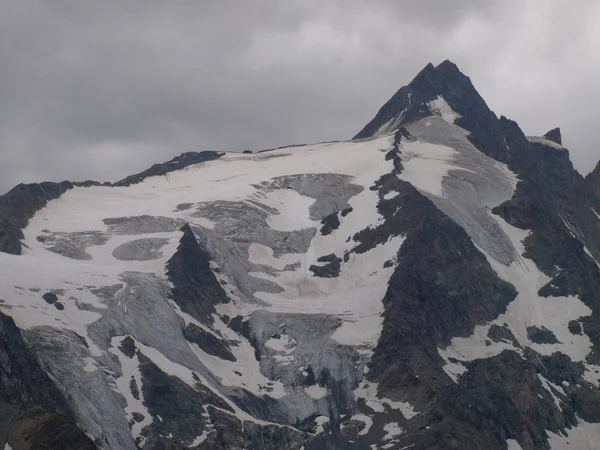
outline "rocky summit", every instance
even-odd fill
[[[288,147],[256,153],[190,152],[117,183],[72,182],[19,185],[0,199],[0,445],[12,450],[77,449],[134,450],[225,449],[314,450],[337,449],[498,449],[525,450],[600,449],[600,165],[585,178],[574,169],[557,127],[542,136],[527,136],[514,121],[494,115],[468,79],[452,62],[426,66],[411,83],[400,89],[352,140]]]

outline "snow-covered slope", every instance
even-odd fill
[[[46,400],[2,398],[14,411],[0,421],[0,438],[15,448],[25,448],[18,409],[35,404],[74,420],[96,446],[106,449],[212,448],[373,448],[600,448],[593,436],[600,433],[600,361],[596,355],[600,246],[600,199],[574,171],[558,138],[526,138],[512,122],[496,118],[460,72],[449,62],[426,68],[411,84],[400,90],[355,140],[284,148],[256,154],[227,153],[182,157],[115,185],[69,184],[33,195],[38,202],[16,207],[19,191],[0,204],[0,241],[8,253],[0,253],[0,309],[19,327],[21,338],[69,405],[61,409]],[[540,171],[552,187],[540,187]]]

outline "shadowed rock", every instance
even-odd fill
[[[200,322],[209,324],[213,322],[212,314],[216,312],[215,305],[229,302],[226,293],[210,268],[210,260],[209,256],[196,239],[188,224],[180,228],[183,233],[176,252],[167,263],[167,277],[173,285],[171,296],[183,311],[190,315]]]
[[[562,140],[560,128],[554,128],[543,135],[543,138],[547,139],[560,145],[562,145]]]

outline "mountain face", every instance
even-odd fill
[[[540,137],[527,137],[515,122],[492,113],[466,76],[448,61],[425,67],[410,84],[400,89],[353,140],[285,148],[253,154],[207,152],[186,154],[115,184],[90,182],[20,185],[0,199],[0,442],[13,449],[328,449],[600,449],[600,165],[584,179],[572,166],[558,128]]]

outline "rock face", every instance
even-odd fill
[[[112,185],[87,182],[19,186],[0,199],[0,258],[5,275],[0,281],[0,441],[16,449],[313,449],[600,449],[600,421],[600,165],[584,179],[572,166],[558,128],[540,137],[527,137],[515,122],[495,115],[453,62],[426,66],[412,82],[398,91],[352,141],[289,147],[258,153],[189,153]]]
[[[546,133],[543,137],[546,139],[556,143],[560,145],[562,145],[562,140],[560,128],[554,128]]]
[[[0,438],[14,449],[55,449],[62,448],[95,449],[95,445],[75,423],[73,412],[65,398],[64,393],[60,392],[36,359],[34,354],[28,347],[11,317],[0,312]]]

